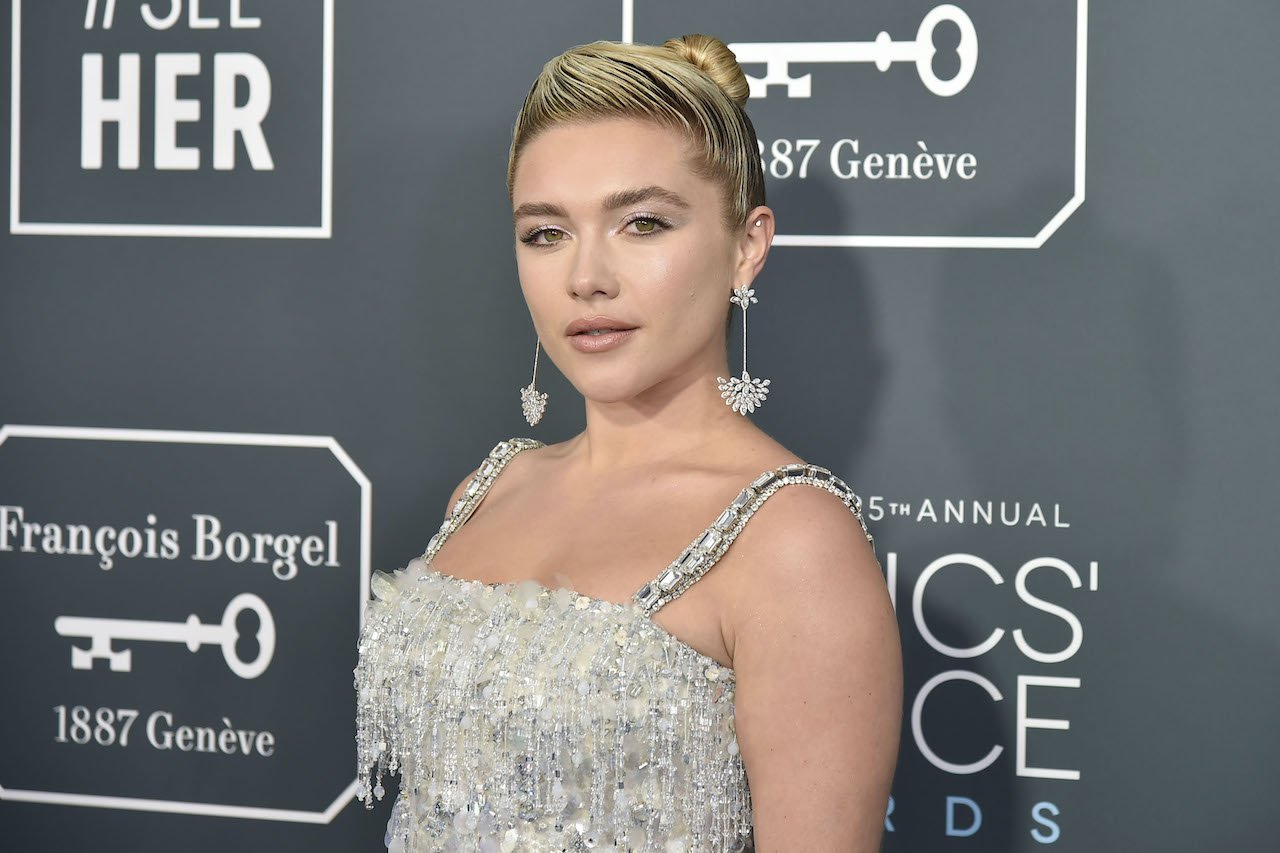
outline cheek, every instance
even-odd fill
[[[704,319],[709,316],[720,314],[721,303],[728,304],[730,285],[725,276],[726,264],[718,263],[707,253],[699,258],[694,267],[687,271],[685,282],[685,309],[690,312],[691,318]]]
[[[680,276],[666,281],[664,287],[651,289],[646,295],[644,311],[661,324],[668,339],[692,346],[700,346],[706,335],[716,332],[723,324],[723,309],[717,283],[712,279],[695,276]],[[723,299],[724,305],[728,305],[727,289]]]
[[[726,266],[713,258],[709,252],[701,252],[681,271],[679,293],[677,302],[686,326],[701,328],[714,321],[722,314],[723,305],[727,305],[730,287],[725,272]]]
[[[554,298],[554,288],[545,268],[537,263],[530,263],[517,257],[517,271],[518,283],[525,300],[532,312],[536,314]]]
[[[528,290],[530,284],[538,279],[538,265],[532,262],[527,256],[527,250],[522,246],[518,245],[516,251],[516,267],[519,280],[523,288]]]

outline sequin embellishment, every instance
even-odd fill
[[[788,482],[830,483],[830,471],[805,465],[778,468],[767,485],[763,475],[723,514],[656,578],[623,605],[528,581],[483,584],[434,571],[430,562],[451,532],[464,524],[508,461],[523,450],[543,445],[534,439],[514,438],[497,444],[422,555],[395,572],[376,571],[359,641],[356,670],[358,796],[370,807],[385,795],[383,775],[398,772],[402,781],[385,840],[391,853],[625,850],[643,853],[752,851],[751,798],[734,726],[735,673],[662,629],[649,615],[684,591],[714,563],[765,497]],[[861,520],[859,500],[833,488]]]

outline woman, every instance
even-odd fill
[[[567,441],[548,445],[528,437],[504,441],[458,486],[443,524],[422,556],[394,575],[376,574],[356,672],[362,798],[383,797],[382,773],[401,772],[401,789],[386,840],[393,850],[819,851],[877,851],[899,742],[901,663],[895,617],[856,495],[827,469],[800,460],[743,416],[768,399],[766,381],[743,371],[727,380],[725,310],[746,315],[774,233],[741,69],[723,41],[695,34],[654,46],[598,42],[574,48],[545,65],[516,121],[508,171],[520,282],[538,338],[533,381],[520,394],[531,425],[549,400],[536,387],[537,350],[544,350],[585,399],[586,429]]]

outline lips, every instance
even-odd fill
[[[569,323],[565,330],[567,336],[583,335],[593,337],[612,331],[627,331],[637,327],[633,324],[619,319],[601,315],[593,315],[579,318]]]

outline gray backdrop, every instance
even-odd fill
[[[548,3],[141,2],[9,0],[0,4],[10,220],[0,246],[0,848],[16,850],[377,850],[392,797],[371,813],[352,800],[354,638],[371,568],[395,569],[423,550],[451,488],[500,437],[568,438],[583,422],[573,390],[547,364],[548,418],[529,429],[518,409],[534,334],[517,283],[503,176],[511,121],[540,64],[569,45],[600,38],[648,41],[703,30],[734,44],[762,85],[751,101],[780,230],[752,311],[750,365],[775,388],[756,421],[803,457],[835,469],[863,496],[898,611],[906,657],[906,711],[886,851],[1278,851],[1269,817],[1280,751],[1274,530],[1277,384],[1278,63],[1279,8],[1271,2],[1084,5],[1083,0],[822,3],[553,0]],[[864,42],[916,42],[922,26],[939,53],[919,71],[910,45],[882,72]]]

